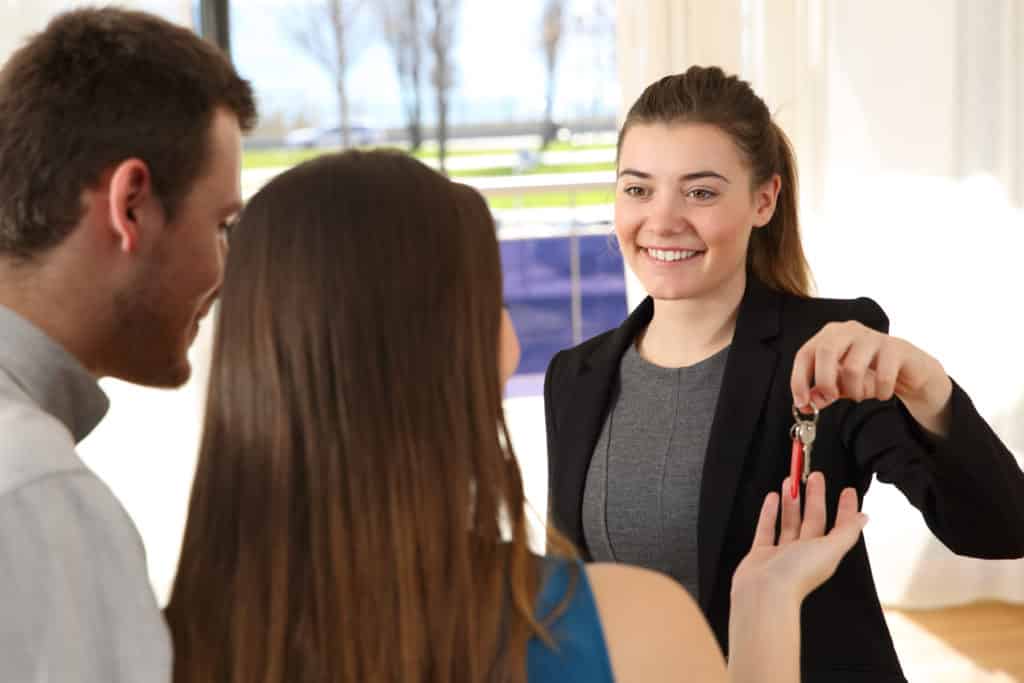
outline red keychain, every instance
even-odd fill
[[[792,440],[792,448],[790,478],[791,486],[791,498],[796,499],[799,492],[800,479],[802,475],[804,464],[804,448],[799,436],[794,436]]]
[[[790,477],[791,487],[790,495],[795,500],[799,494],[800,483],[805,483],[810,473],[810,460],[812,447],[816,432],[816,427],[819,411],[812,403],[813,414],[809,419],[802,414],[795,405],[793,409],[794,423],[790,430],[792,443]]]

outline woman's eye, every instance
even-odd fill
[[[701,188],[690,190],[687,195],[699,201],[705,201],[710,200],[716,197],[717,193],[707,189]]]
[[[635,186],[626,186],[623,191],[628,196],[640,198],[646,195],[646,189],[642,187],[633,185]]]

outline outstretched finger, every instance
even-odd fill
[[[790,494],[791,479],[787,477],[782,486],[781,505],[782,510],[781,517],[781,523],[778,544],[782,545],[794,541],[799,537],[801,521],[800,508],[800,497],[793,498]]]
[[[776,492],[771,492],[766,495],[762,506],[753,541],[752,548],[760,546],[775,546],[775,525],[778,514],[779,498]]]
[[[858,506],[858,499],[856,490],[851,487],[847,487],[841,492],[839,500],[835,525],[837,527],[843,526],[856,518],[859,513]]]
[[[808,479],[806,487],[804,513],[800,534],[800,539],[816,538],[824,535],[826,523],[826,506],[825,502],[826,484],[824,476],[821,472],[812,472]]]
[[[862,531],[868,520],[867,516],[859,512],[857,506],[857,494],[853,488],[847,488],[841,493],[835,525],[827,536],[834,540],[840,542],[845,551],[852,547],[858,540]]]

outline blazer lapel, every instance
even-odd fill
[[[741,473],[754,436],[778,362],[778,352],[765,342],[778,334],[780,297],[749,274],[747,288],[739,309],[735,334],[728,356],[710,435],[701,484],[698,525],[698,549],[699,597],[702,608],[707,612],[718,578],[718,570],[724,539]]]
[[[558,413],[560,452],[566,455],[563,460],[552,464],[562,470],[557,478],[563,485],[557,493],[559,499],[571,503],[571,509],[556,509],[556,518],[562,529],[582,552],[585,559],[590,559],[583,534],[581,511],[586,478],[594,448],[605,420],[618,376],[621,358],[638,333],[649,323],[653,314],[653,302],[648,298],[637,307],[625,322],[610,335],[607,340],[582,361],[571,389],[566,395]]]

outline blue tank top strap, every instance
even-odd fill
[[[527,670],[529,683],[550,683],[570,681],[585,681],[589,683],[612,683],[614,679],[603,631],[594,597],[582,562],[560,558],[542,558],[543,581],[537,604],[536,616],[542,623],[546,623],[556,644],[556,649],[549,648],[540,638],[532,637],[527,644]],[[571,600],[556,620],[547,623],[547,618],[562,602],[571,588]]]

